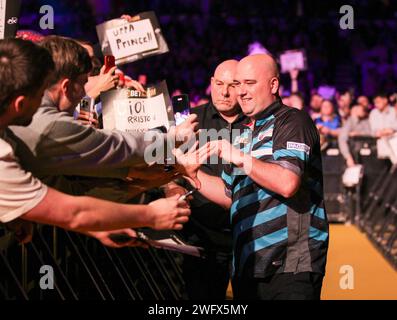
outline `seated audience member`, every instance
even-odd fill
[[[350,137],[365,136],[371,136],[371,130],[368,118],[368,112],[367,108],[360,104],[355,104],[351,110],[351,115],[341,129],[338,138],[338,143],[340,151],[346,161],[347,166],[350,167],[355,165],[354,159],[349,149],[348,141]]]
[[[359,104],[363,106],[367,111],[368,113],[371,107],[370,102],[370,101],[367,96],[362,95],[357,98],[357,104]]]
[[[335,110],[334,104],[329,100],[323,100],[321,107],[321,116],[314,121],[321,135],[326,136],[324,137],[330,138],[337,137],[340,129],[341,123],[340,119]]]
[[[321,115],[321,105],[323,101],[324,100],[322,96],[317,93],[315,93],[311,96],[310,105],[310,109],[309,113],[312,119],[314,120],[320,117]]]
[[[347,91],[343,93],[337,98],[338,112],[342,124],[349,118],[350,114],[350,109],[353,99],[353,98],[352,94],[348,91]]]
[[[304,101],[302,96],[300,93],[296,92],[297,93],[292,93],[289,97],[289,104],[288,106],[295,108],[299,110],[303,110],[304,108]]]
[[[372,132],[373,135],[378,138],[391,136],[395,133],[397,129],[396,110],[389,105],[388,96],[382,93],[380,93],[375,96],[373,101],[375,108],[370,112],[369,119]]]

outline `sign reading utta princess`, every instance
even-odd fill
[[[121,26],[106,30],[107,35],[112,52],[116,59],[124,58],[137,53],[141,53],[156,49],[158,48],[158,44],[156,38],[152,25],[149,19],[139,21],[126,24]]]
[[[162,34],[162,32],[154,12],[144,12],[135,16],[129,21],[122,19],[114,19],[96,26],[98,36],[103,54],[115,56],[117,65],[128,63],[150,56],[156,55],[168,52],[168,47]]]

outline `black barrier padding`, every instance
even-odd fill
[[[327,155],[325,152],[322,154],[323,180],[324,198],[326,211],[330,221],[333,221],[332,215],[336,214],[339,215],[344,214],[343,199],[343,194],[344,190],[342,184],[342,176],[344,168],[344,158],[340,155]]]

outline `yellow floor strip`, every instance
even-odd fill
[[[353,226],[337,225],[330,225],[330,245],[328,254],[327,271],[324,280],[322,295],[322,299],[327,300],[336,300],[382,299],[393,300],[397,299],[397,272],[384,258],[372,244],[363,233]]]
[[[330,224],[330,245],[328,255],[327,270],[323,285],[322,296],[322,300],[397,300],[397,272],[383,257],[372,244],[363,233],[353,226],[338,225]],[[230,283],[227,293],[227,300],[232,299],[233,296]]]

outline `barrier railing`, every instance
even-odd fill
[[[83,299],[108,300],[173,300],[184,299],[184,285],[180,268],[182,257],[178,254],[163,250],[135,248],[109,249],[96,240],[83,235],[48,226],[37,226],[32,242],[26,245],[19,245],[11,233],[0,226],[0,299],[45,300],[79,300]],[[345,217],[341,220],[357,224],[368,236],[390,262],[397,267],[397,195],[397,166],[391,166],[388,160],[377,159],[375,141],[371,140],[365,141],[352,139],[352,148],[356,162],[364,165],[364,179],[354,188],[347,188],[342,185],[341,177],[344,170],[344,161],[338,152],[323,153],[324,184],[326,205],[329,216],[335,214]],[[53,287],[45,283],[47,273],[40,272],[43,266],[49,266],[53,275]]]
[[[19,245],[8,231],[0,228],[0,299],[49,300],[79,300],[84,299],[107,300],[166,300],[177,300],[183,298],[184,285],[178,263],[181,258],[178,254],[155,249],[130,248],[114,249],[103,246],[96,240],[79,234],[48,226],[37,226],[32,242],[26,245]],[[40,273],[42,266],[50,266],[53,277],[53,287],[42,287],[42,283],[50,273]]]
[[[370,137],[354,137],[349,142],[351,152],[356,163],[363,165],[364,176],[355,187],[347,187],[342,184],[342,175],[345,169],[344,161],[339,152],[324,152],[323,159],[325,204],[330,218],[337,211],[339,218],[332,221],[346,221],[356,224],[368,237],[391,263],[397,268],[397,165],[392,165],[389,159],[379,159],[377,152],[377,139]],[[339,210],[333,210],[335,206],[331,201],[338,197]]]

